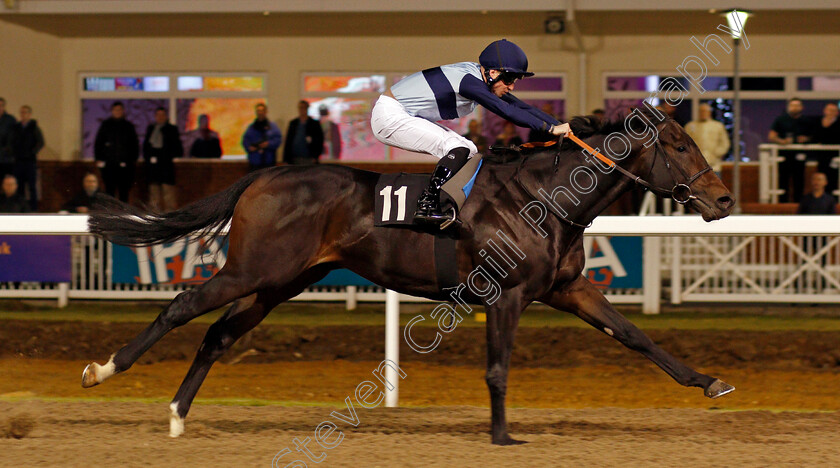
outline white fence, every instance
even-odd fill
[[[642,303],[644,313],[658,313],[664,292],[669,293],[671,303],[712,301],[717,302],[840,302],[840,218],[829,216],[755,216],[739,215],[706,224],[698,216],[607,216],[598,218],[586,232],[587,236],[644,236],[643,289],[605,290],[612,303]],[[82,215],[23,215],[19,216],[0,216],[0,234],[72,234],[73,261],[71,282],[58,284],[29,283],[0,285],[0,297],[39,298],[56,298],[62,306],[70,299],[172,299],[189,285],[150,285],[114,283],[111,276],[110,244],[85,234],[87,217]],[[294,299],[306,301],[345,301],[349,310],[359,301],[385,302],[387,292],[377,287],[339,287],[315,286]],[[400,301],[426,301],[400,294]]]
[[[612,302],[642,302],[644,313],[658,313],[664,284],[670,285],[672,302],[694,301],[807,302],[840,302],[840,220],[831,216],[745,216],[741,215],[706,224],[698,216],[634,216],[597,218],[587,233],[591,236],[644,236],[643,290],[608,294]],[[65,304],[69,298],[166,299],[173,297],[186,286],[164,286],[115,284],[111,278],[111,245],[101,240],[85,235],[87,216],[0,216],[0,234],[72,234],[73,262],[71,283],[51,284],[0,285],[0,297],[55,297]],[[342,290],[310,290],[295,298],[301,300],[347,300],[349,309],[358,300],[386,301],[385,358],[399,365],[399,303],[412,298],[389,291],[374,290],[359,292],[353,286]],[[386,407],[398,407],[398,377],[389,365],[386,377],[395,386],[386,393]]]

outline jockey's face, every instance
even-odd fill
[[[515,85],[514,81],[504,79],[500,79],[492,85],[491,90],[496,96],[501,97],[513,91]],[[502,73],[498,70],[494,70],[490,69],[489,74],[492,79],[495,79]]]

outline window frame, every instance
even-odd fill
[[[364,99],[371,100],[371,109],[382,92],[363,92],[345,93],[326,91],[305,91],[306,77],[319,76],[385,76],[384,91],[389,90],[398,80],[417,72],[394,71],[310,71],[301,71],[299,79],[299,99],[322,99],[327,98]],[[562,91],[514,91],[514,95],[521,100],[563,100],[564,108],[568,113],[568,109],[565,105],[567,101],[568,77],[565,71],[536,71],[535,75],[540,78],[562,78]],[[386,144],[384,160],[375,162],[412,162],[404,159],[394,160],[394,149]],[[484,112],[482,108],[476,112]]]

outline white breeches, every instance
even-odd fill
[[[384,144],[410,151],[430,154],[439,159],[444,157],[453,149],[460,147],[467,147],[470,151],[470,158],[478,152],[474,143],[448,128],[422,118],[409,115],[398,101],[388,96],[382,95],[377,101],[372,111],[371,126],[375,137]]]

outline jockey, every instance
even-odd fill
[[[527,71],[528,61],[522,49],[513,43],[503,39],[490,43],[479,56],[479,63],[463,62],[427,69],[404,78],[379,97],[372,111],[371,124],[375,137],[385,144],[411,151],[431,154],[439,159],[428,186],[421,197],[414,218],[419,222],[440,223],[450,218],[441,212],[439,195],[441,188],[478,150],[472,141],[435,122],[454,119],[470,114],[478,104],[498,115],[522,127],[545,131],[560,137],[569,131],[569,124],[562,124],[553,117],[519,100],[511,94],[516,80],[534,74]]]

